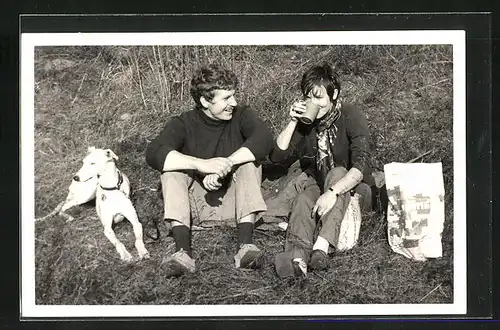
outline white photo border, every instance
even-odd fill
[[[298,317],[302,316],[397,315],[458,315],[467,313],[466,193],[466,77],[465,30],[399,30],[395,31],[328,31],[294,32],[228,32],[104,33],[21,33],[21,77],[20,81],[21,111],[21,215],[21,285],[20,296],[21,318],[94,317],[238,317],[281,316]],[[453,304],[391,304],[389,309],[387,304],[358,304],[328,305],[243,305],[196,305],[149,305],[36,305],[35,300],[35,260],[34,185],[34,51],[36,46],[143,45],[319,45],[325,45],[325,40],[331,40],[333,45],[429,45],[445,44],[453,46],[453,119],[454,237]]]

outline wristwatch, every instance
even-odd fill
[[[333,187],[329,187],[328,190],[332,191],[330,192],[335,192],[335,194],[338,198],[339,194],[334,191]]]

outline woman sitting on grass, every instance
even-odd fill
[[[308,267],[313,270],[323,270],[328,268],[328,250],[330,245],[335,246],[338,240],[340,225],[350,200],[351,192],[354,191],[361,195],[360,200],[362,212],[371,209],[371,187],[374,183],[369,165],[370,155],[369,144],[370,134],[365,116],[356,107],[341,103],[339,96],[341,90],[338,76],[329,64],[312,67],[303,74],[301,88],[304,100],[293,103],[290,109],[290,122],[278,136],[270,157],[272,162],[284,162],[289,163],[290,157],[298,157],[303,171],[307,174],[307,179],[296,183],[297,197],[293,201],[285,245],[285,251],[275,256],[275,265],[277,273],[281,277],[306,275]],[[317,115],[309,116],[312,109]]]

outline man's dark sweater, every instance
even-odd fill
[[[362,172],[364,176],[363,181],[370,185],[375,184],[371,175],[372,169],[370,165],[370,148],[369,143],[370,135],[366,119],[361,111],[352,105],[343,104],[341,110],[342,114],[334,123],[338,129],[332,152],[336,166],[342,166],[349,170],[353,167]],[[311,176],[318,178],[315,159],[318,151],[316,132],[316,126],[317,122],[310,125],[305,125],[299,122],[290,142],[289,149],[282,151],[274,142],[274,147],[270,157],[271,161],[276,162],[284,162],[289,164],[299,157],[301,168]]]
[[[183,113],[171,119],[156,138],[149,144],[146,153],[146,161],[153,168],[162,172],[166,156],[170,151],[175,150],[187,155],[203,159],[207,159],[215,157],[227,157],[240,148],[247,147],[253,154],[257,161],[263,160],[269,153],[272,147],[272,135],[265,123],[260,119],[255,111],[248,107],[237,106],[233,111],[233,117],[227,121],[218,121],[207,116],[202,110],[197,108]]]

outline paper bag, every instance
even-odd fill
[[[429,258],[437,258],[442,256],[442,250],[441,237],[443,229],[445,216],[444,207],[444,187],[441,163],[391,163],[384,166],[385,178],[389,203],[387,213],[389,243],[393,251],[415,260],[423,261]]]

